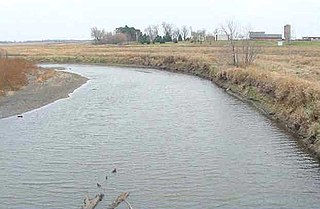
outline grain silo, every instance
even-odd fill
[[[284,38],[287,42],[291,41],[291,37],[292,39],[291,34],[291,25],[288,24],[284,26]]]

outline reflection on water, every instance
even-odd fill
[[[228,95],[208,82],[194,77],[153,70],[130,69],[98,66],[81,66],[73,65],[71,70],[91,79],[88,83],[72,94],[71,98],[61,100],[40,109],[27,113],[23,119],[13,117],[0,120],[0,208],[79,208],[85,195],[98,193],[97,182],[106,190],[106,201],[98,208],[106,208],[107,203],[123,191],[131,192],[130,200],[134,208],[299,208],[317,208],[320,204],[320,181],[319,164],[298,148],[293,138],[282,131],[252,108]],[[116,175],[110,174],[114,167],[119,171]],[[107,174],[108,180],[104,181]]]

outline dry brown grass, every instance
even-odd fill
[[[171,56],[178,57],[182,57],[188,60],[204,60],[211,63],[221,65],[225,65],[227,62],[226,48],[221,44],[212,45],[186,44],[182,44],[174,45],[170,44],[162,45],[150,45],[116,46],[112,45],[107,46],[84,44],[53,44],[49,45],[21,45],[5,46],[9,53],[13,55],[26,56],[30,57],[36,60],[50,61],[50,58],[56,59],[61,57],[61,60],[79,62],[96,62],[113,61],[114,63],[121,62],[126,59],[131,59],[142,56],[159,57]],[[316,81],[320,81],[320,47],[316,47],[288,46],[280,48],[275,46],[262,46],[262,53],[256,61],[256,67],[264,71],[275,71],[282,74],[289,75],[293,75],[307,80]]]
[[[55,76],[56,71],[48,69],[46,70],[41,70],[35,65],[31,62],[25,59],[19,58],[13,58],[11,59],[0,59],[0,96],[5,94],[8,91],[15,91],[20,89],[24,86],[28,84],[29,81],[34,82],[32,81],[39,82],[43,82]],[[28,79],[29,75],[32,79]]]
[[[290,46],[278,47],[273,44],[265,44],[261,45],[261,53],[253,66],[246,69],[236,69],[229,65],[229,53],[223,42],[213,45],[181,44],[117,46],[101,46],[86,44],[63,44],[41,45],[9,45],[4,47],[12,55],[23,56],[36,61],[45,62],[70,63],[98,63],[139,65],[179,71],[192,74],[210,79],[227,83],[234,87],[234,90],[243,95],[249,97],[253,97],[274,113],[276,118],[285,124],[296,133],[309,138],[319,137],[320,133],[320,83],[320,46],[309,44],[305,46]],[[311,143],[315,144],[319,141],[318,139]]]
[[[50,79],[51,78],[52,78],[56,75],[56,71],[52,69],[45,69],[47,70],[40,71],[38,70],[36,74],[36,82],[41,83],[42,83]]]
[[[28,83],[27,74],[31,73],[35,73],[34,72],[36,68],[33,64],[23,59],[19,59],[17,58],[15,59],[0,59],[0,95],[2,95],[7,91],[12,91],[20,89],[20,88]]]
[[[240,91],[250,97],[258,97],[262,95],[265,100],[263,104],[268,106],[269,110],[276,114],[277,118],[285,121],[289,128],[303,136],[315,136],[319,130],[312,128],[315,124],[319,124],[320,114],[320,87],[319,83],[292,76],[288,76],[275,72],[261,71],[255,68],[252,68],[247,70],[239,69],[235,69],[223,70],[219,72],[218,76],[220,79],[224,79],[243,88]],[[252,92],[249,90],[255,90]]]

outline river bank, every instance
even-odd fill
[[[69,97],[68,95],[85,83],[86,83],[88,79],[76,74],[60,71],[55,71],[53,76],[46,80],[40,81],[32,77],[29,78],[28,84],[21,89],[17,91],[13,91],[7,92],[7,96],[0,96],[0,119],[12,116],[21,114],[28,111],[39,108],[60,99]],[[40,73],[48,71],[45,69],[38,69]]]
[[[297,135],[309,150],[320,158],[320,87],[319,83],[320,73],[317,67],[320,63],[319,57],[320,53],[319,48],[311,46],[288,46],[280,48],[272,45],[262,46],[262,52],[254,64],[247,68],[234,68],[228,64],[228,53],[223,45],[194,45],[190,44],[180,45],[122,46],[111,46],[73,45],[50,45],[45,47],[41,46],[28,46],[28,54],[22,46],[12,46],[7,48],[10,54],[26,57],[31,60],[42,63],[78,63],[135,66],[140,66],[190,74],[210,80],[231,93],[253,104],[260,109],[270,118],[285,126],[289,131]]]

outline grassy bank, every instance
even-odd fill
[[[139,45],[131,46],[103,46],[63,44],[45,45],[13,45],[5,47],[11,55],[21,56],[39,62],[70,63],[92,63],[136,65],[181,72],[195,75],[211,80],[263,108],[266,113],[271,117],[285,125],[293,132],[300,136],[308,147],[320,157],[320,77],[320,45],[306,44],[301,43],[289,45],[282,47],[277,47],[275,43],[259,43],[262,51],[254,65],[246,69],[232,67],[229,63],[229,53],[225,43],[216,43],[211,45],[183,44],[172,44],[143,46]]]

